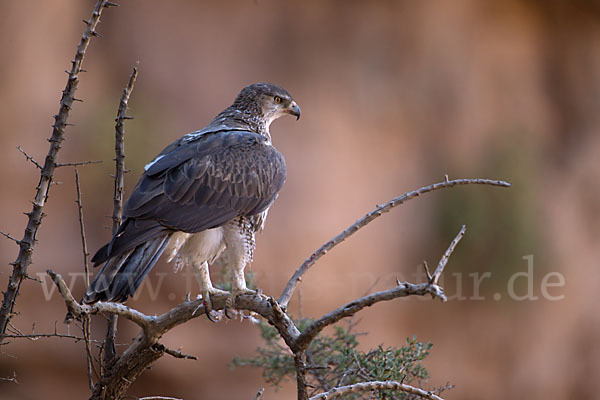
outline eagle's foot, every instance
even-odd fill
[[[205,313],[210,322],[217,322],[217,319],[214,319],[212,315],[213,308],[211,299],[210,295],[229,295],[229,292],[220,289],[212,288],[205,290],[201,290],[202,302],[202,306],[204,307]]]
[[[241,288],[237,289],[232,289],[231,293],[227,299],[225,304],[224,311],[225,316],[229,319],[233,319],[236,318],[229,315],[229,310],[235,309],[236,298],[241,295],[249,294],[252,295],[257,293],[256,291],[246,288]]]

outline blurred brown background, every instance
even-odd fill
[[[127,190],[131,190],[145,163],[176,137],[202,127],[248,83],[269,80],[288,89],[303,109],[301,120],[280,119],[271,127],[275,145],[287,156],[288,179],[259,239],[253,270],[264,293],[278,296],[291,273],[313,250],[375,206],[409,190],[451,177],[491,177],[514,182],[510,190],[487,187],[459,187],[415,199],[375,222],[327,255],[309,272],[291,306],[293,313],[316,317],[363,294],[375,283],[374,291],[393,287],[396,278],[414,281],[423,259],[433,266],[464,222],[468,232],[448,265],[445,286],[454,299],[445,304],[414,298],[380,304],[360,313],[363,350],[382,344],[399,347],[409,335],[435,344],[426,365],[432,376],[428,387],[452,383],[457,387],[445,395],[451,399],[592,399],[600,369],[600,318],[598,311],[600,208],[600,134],[600,6],[594,1],[330,1],[121,1],[121,7],[105,11],[99,30],[103,38],[92,40],[77,95],[86,102],[75,104],[60,161],[101,160],[105,163],[80,168],[88,241],[92,252],[109,239],[112,188],[114,120],[120,94],[134,63],[139,60],[140,73],[128,113],[136,118],[126,124]],[[75,49],[93,1],[0,1],[1,229],[21,238],[39,172],[15,149],[19,145],[41,162],[47,151],[52,121]],[[250,399],[264,383],[258,370],[229,368],[233,356],[251,356],[260,342],[258,329],[246,322],[210,323],[200,318],[171,331],[163,340],[168,345],[198,356],[198,362],[163,357],[130,388],[133,396],[161,395],[189,399]],[[1,347],[0,376],[18,375],[19,385],[0,382],[1,399],[85,398],[88,393],[83,344],[61,339],[18,340]],[[64,184],[52,187],[29,274],[38,275],[49,267],[63,274],[82,271],[73,171],[63,167],[55,177]],[[38,332],[65,331],[63,303],[56,294],[46,302],[41,284],[25,281],[12,323],[23,332]],[[155,302],[146,288],[131,305],[149,314],[164,312],[181,300],[189,288],[185,271],[176,276],[160,262],[147,283],[162,285]],[[518,301],[509,291],[510,276],[527,270],[527,255],[533,255],[532,300]],[[0,285],[4,290],[17,249],[13,242],[0,238]],[[540,288],[545,275],[555,272],[563,274],[565,286],[548,287],[548,295],[563,298],[550,301]],[[268,387],[264,399],[293,398],[294,384],[288,383],[280,392]],[[126,344],[138,330],[122,320],[118,341]],[[515,279],[515,292],[522,297],[529,289],[526,277]],[[95,321],[94,334],[101,337],[106,326],[100,317]],[[78,297],[85,289],[80,275],[73,290]],[[482,278],[478,292],[472,281]],[[554,273],[548,282],[560,282]]]

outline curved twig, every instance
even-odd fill
[[[434,273],[430,279],[430,283],[437,286],[438,281],[446,266],[449,258],[464,235],[466,231],[466,227],[467,226],[463,225],[458,233],[450,244],[446,251],[442,256]]]
[[[319,394],[310,398],[310,400],[327,400],[331,399],[352,393],[376,390],[396,390],[419,396],[426,399],[435,400],[443,400],[442,398],[428,391],[395,381],[371,381],[369,382],[363,382],[335,388],[327,392]]]
[[[364,308],[369,307],[379,302],[392,300],[397,298],[415,295],[421,296],[430,294],[443,300],[447,299],[442,290],[439,286],[429,283],[414,284],[406,282],[402,282],[395,288],[374,293],[355,300],[346,304],[331,312],[324,315],[309,325],[300,335],[294,343],[296,349],[306,349],[312,341],[325,327],[333,324],[346,317],[350,317]]]
[[[445,182],[436,183],[401,195],[382,205],[380,205],[350,226],[345,230],[327,242],[318,249],[309,257],[304,262],[296,271],[288,282],[279,299],[280,305],[285,308],[289,302],[295,289],[306,271],[319,259],[334,247],[383,214],[390,211],[393,208],[423,194],[440,189],[458,185],[475,184],[479,184],[506,187],[511,187],[510,183],[501,180],[479,179],[462,179],[450,180],[446,177]]]

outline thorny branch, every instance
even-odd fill
[[[82,166],[85,165],[102,163],[102,160],[90,160],[88,161],[73,162],[61,163],[57,163],[54,165],[58,168],[59,167],[73,166],[72,167]]]
[[[24,155],[26,159],[32,163],[39,169],[43,169],[43,167],[31,156],[26,152],[19,146],[17,146],[18,151],[22,153]]]
[[[128,104],[138,73],[137,63],[130,76],[127,84],[123,91],[120,101],[116,119],[115,132],[115,169],[114,184],[113,209],[113,214],[112,218],[113,222],[112,231],[114,235],[121,223],[123,202],[125,165],[124,164],[125,157],[124,142],[124,120],[133,118],[126,115]]]
[[[133,118],[126,115],[128,104],[137,76],[138,71],[136,64],[123,91],[119,104],[116,118],[115,133],[115,168],[114,183],[112,227],[113,236],[116,233],[122,221],[123,200],[124,188],[124,175],[127,171],[125,169],[124,128],[124,120]],[[117,331],[117,315],[111,315],[107,323],[107,332],[105,341],[104,356],[104,361],[105,367],[113,360],[116,354],[115,342]]]
[[[86,237],[85,232],[85,228],[83,216],[83,208],[81,192],[79,174],[77,167],[75,167],[75,177],[76,191],[77,195],[76,202],[78,210],[78,218],[79,222],[82,245],[83,261],[84,271],[85,275],[84,276],[86,287],[89,286],[89,271],[88,260],[89,254],[88,250]]]
[[[113,4],[105,0],[98,0],[88,21],[76,51],[61,100],[59,110],[55,117],[52,134],[49,140],[50,147],[40,174],[40,179],[37,187],[32,210],[28,214],[28,219],[23,238],[19,243],[20,249],[16,260],[12,263],[13,269],[4,296],[0,313],[0,343],[2,343],[9,322],[13,314],[21,283],[27,275],[27,270],[30,264],[36,239],[36,234],[44,216],[43,209],[46,201],[56,165],[56,158],[62,143],[69,113],[71,109],[78,84],[83,60],[91,38],[96,35],[96,29],[103,9]]]
[[[76,202],[78,210],[78,216],[82,246],[84,273],[84,278],[86,286],[89,286],[89,273],[88,258],[89,254],[87,244],[83,214],[83,208],[80,184],[78,168],[75,165],[75,175],[76,191],[77,195]],[[98,379],[99,375],[93,363],[93,359],[90,341],[90,320],[89,316],[82,319],[82,327],[83,337],[85,341],[88,376],[88,383],[91,390],[94,390],[93,378],[92,377],[93,373]]]
[[[379,205],[372,211],[368,213],[342,232],[324,244],[309,257],[304,262],[296,271],[292,277],[288,282],[279,299],[279,304],[285,308],[288,304],[294,292],[302,277],[310,267],[330,250],[381,215],[390,211],[391,209],[423,194],[444,188],[452,187],[457,185],[478,184],[506,187],[511,187],[510,183],[498,180],[482,179],[462,179],[450,180],[446,177],[445,181],[433,184],[404,194],[391,200],[385,204]]]

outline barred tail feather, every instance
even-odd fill
[[[91,304],[100,301],[107,301],[124,302],[128,297],[132,296],[141,283],[144,278],[150,271],[164,251],[170,239],[170,234],[151,239],[122,254],[107,260],[88,288],[83,299],[84,303]]]

